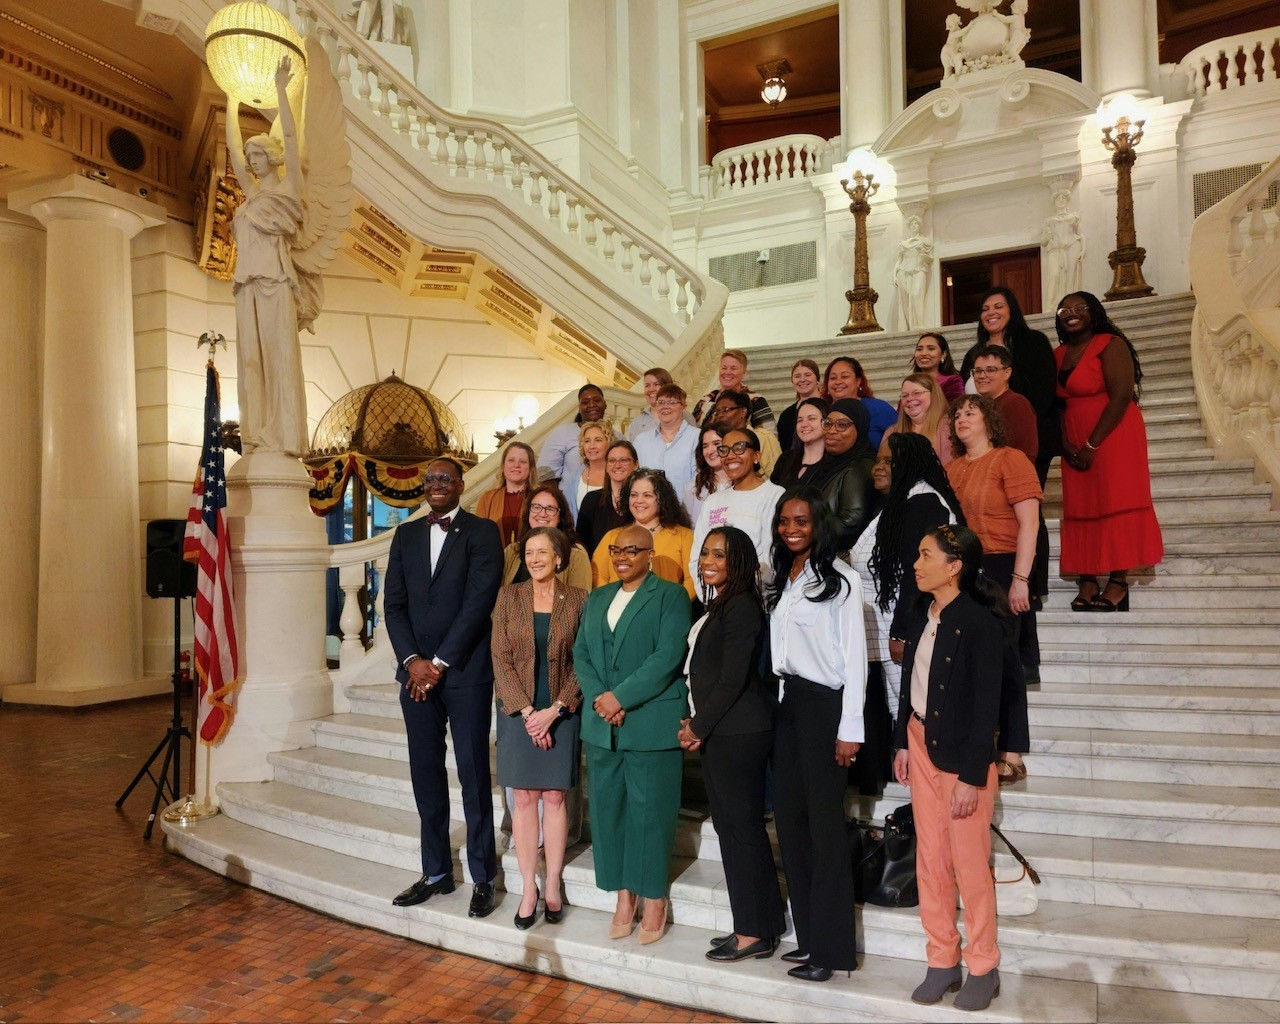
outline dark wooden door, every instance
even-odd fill
[[[1024,313],[1028,315],[1042,311],[1040,250],[1036,248],[1010,252],[947,260],[941,264],[943,309],[943,324],[950,325],[976,321],[981,307],[981,297],[990,287],[1007,286],[1017,297]]]

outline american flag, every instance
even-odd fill
[[[198,563],[194,632],[196,669],[199,681],[199,735],[207,744],[221,741],[234,716],[234,696],[240,682],[234,596],[225,512],[226,488],[218,374],[211,360],[207,369],[203,449],[193,488],[184,537],[184,558]]]

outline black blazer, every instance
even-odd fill
[[[424,519],[409,520],[398,526],[392,539],[385,581],[384,609],[387,628],[397,661],[397,680],[403,684],[409,677],[402,663],[411,655],[442,659],[449,667],[445,677],[449,685],[493,685],[493,672],[490,654],[490,619],[502,579],[503,553],[498,525],[460,509],[455,512],[434,570],[430,572],[430,528]]]
[[[997,729],[1007,642],[1004,629],[994,614],[962,592],[942,612],[931,664],[924,728],[926,748],[931,760],[940,771],[958,775],[961,781],[981,788],[986,785],[989,767],[995,758]],[[911,713],[911,680],[915,655],[926,621],[922,601],[905,639],[898,720],[895,731],[895,748],[907,747],[907,728]]]
[[[776,686],[761,673],[762,653],[768,638],[768,624],[762,608],[751,594],[738,594],[731,598],[719,613],[708,618],[702,627],[692,652],[688,682],[695,712],[690,724],[694,734],[704,740],[712,734],[737,735],[772,731],[777,700]]]

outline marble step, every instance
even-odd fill
[[[1183,988],[1200,993],[1227,992],[1258,998],[1280,998],[1280,924],[1273,920],[1183,913],[1044,901],[1033,916],[1001,921],[1002,967],[1011,973],[1031,972],[1074,980],[1107,977],[1112,970],[1123,974],[1115,979],[1160,988]],[[277,783],[223,784],[218,791],[225,813],[236,821],[374,864],[416,871],[417,815],[300,791]],[[725,925],[715,917],[717,898],[727,910],[722,875],[711,861],[677,858],[673,863],[673,919],[678,923]],[[867,953],[912,959],[924,956],[916,912],[863,907],[863,939]],[[567,900],[575,906],[603,900],[608,908],[612,898],[595,890],[589,870],[590,847],[575,847],[565,874],[581,868],[580,887],[568,884]],[[503,884],[518,890],[520,882],[507,860],[502,875]],[[1246,968],[1239,958],[1244,948],[1250,950]]]
[[[1218,786],[1051,777],[1037,772],[1031,759],[1027,760],[1031,778],[1001,791],[997,812],[1000,825],[1016,832],[1136,840],[1169,844],[1229,845],[1244,848],[1280,850],[1280,790],[1235,788],[1227,778]],[[866,815],[877,820],[910,798],[907,790],[891,783],[882,798],[871,805]]]
[[[1136,578],[1131,581],[1131,603],[1143,607],[1204,607],[1208,605],[1245,609],[1280,606],[1280,574],[1264,574],[1250,576],[1239,574],[1204,575],[1166,575],[1160,572],[1153,576]],[[1049,606],[1059,608],[1067,606],[1077,593],[1077,580],[1051,576],[1049,582]]]
[[[919,959],[865,955],[852,979],[840,975],[824,985],[808,985],[786,978],[784,963],[776,959],[717,966],[704,958],[712,931],[676,923],[659,943],[641,948],[634,938],[617,943],[606,940],[610,914],[569,903],[563,924],[519,931],[510,923],[519,903],[511,894],[500,894],[498,910],[481,921],[466,916],[470,893],[465,888],[413,908],[393,908],[388,897],[411,884],[418,872],[363,861],[263,831],[222,815],[188,827],[165,825],[168,847],[213,871],[333,916],[420,942],[536,972],[707,1011],[775,1021],[958,1021],[974,1019],[945,1002],[931,1008],[911,1004],[909,994],[922,975]],[[982,1017],[994,1021],[1096,1021],[1100,990],[1091,981],[1022,977],[1009,970],[999,997]],[[1108,989],[1105,1001],[1118,1013],[1140,1013],[1149,992],[1125,987]],[[1237,1012],[1254,1005],[1238,999],[1231,1008]]]
[[[1246,510],[1264,512],[1273,510],[1272,489],[1267,485],[1254,483],[1247,478],[1243,480],[1211,470],[1194,473],[1153,475],[1151,483],[1152,495],[1158,518],[1163,514],[1193,508],[1202,516],[1214,520],[1220,515]],[[1060,508],[1062,497],[1061,481],[1048,480],[1045,487],[1045,502]]]
[[[1163,742],[1165,733],[1192,733],[1204,737],[1221,736],[1238,737],[1253,736],[1280,737],[1280,665],[1271,665],[1271,686],[1237,687],[1195,685],[1191,683],[1155,685],[1076,684],[1042,679],[1042,685],[1028,693],[1029,716],[1032,727],[1051,726],[1105,730],[1139,730],[1152,741]],[[1280,650],[1275,650],[1272,658],[1280,657]]]
[[[1280,646],[1243,644],[1237,646],[1133,644],[1113,649],[1096,643],[1087,634],[1054,643],[1041,636],[1041,680],[1047,690],[1052,684],[1091,685],[1160,688],[1176,696],[1181,694],[1184,686],[1231,689],[1273,688],[1280,684]]]
[[[1079,613],[1051,606],[1037,615],[1037,627],[1041,642],[1050,646],[1078,641],[1085,632],[1091,642],[1113,651],[1127,644],[1208,645],[1236,646],[1271,643],[1276,635],[1279,608],[1256,608],[1246,613],[1239,609],[1153,608],[1139,602],[1127,613]]]
[[[345,694],[351,702],[352,712],[373,717],[393,718],[397,721],[403,721],[399,700],[399,684],[391,684],[364,685],[346,688]]]
[[[1170,783],[1210,786],[1228,784],[1238,787],[1280,789],[1280,735],[1235,735],[1171,732],[1167,733],[1077,726],[1069,715],[1031,712],[1031,751],[1026,757],[1035,772],[1061,778]],[[1270,718],[1280,725],[1280,714],[1271,713]]]

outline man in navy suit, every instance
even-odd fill
[[[421,821],[422,878],[392,900],[396,906],[410,906],[455,889],[449,837],[449,798],[445,759],[445,723],[451,731],[467,826],[467,857],[474,888],[469,910],[471,917],[485,917],[493,910],[496,863],[490,768],[490,730],[494,680],[490,652],[490,618],[501,582],[503,551],[497,524],[462,510],[457,506],[464,489],[462,465],[442,457],[429,464],[424,482],[430,515],[401,524],[393,536],[385,582],[385,613],[388,632],[397,660],[401,705],[407,733],[412,786]]]

